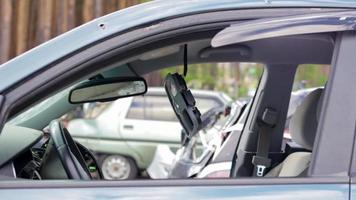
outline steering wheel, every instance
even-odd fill
[[[92,178],[83,157],[80,152],[76,144],[72,138],[67,130],[61,124],[58,120],[54,120],[50,123],[49,128],[52,141],[53,139],[54,146],[57,151],[59,157],[64,169],[66,172],[69,179],[84,180],[91,180]]]

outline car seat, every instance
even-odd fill
[[[314,141],[316,135],[321,108],[323,96],[323,89],[319,88],[310,93],[297,108],[295,113],[292,117],[289,125],[292,140],[307,150],[303,152],[296,152],[289,155],[285,158],[285,160],[269,171],[264,177],[287,177],[306,176],[311,160],[312,152]]]

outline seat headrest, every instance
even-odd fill
[[[320,115],[321,108],[323,96],[323,89],[318,88],[307,95],[301,104],[297,108],[294,114],[291,119],[290,125],[289,127],[292,139],[298,144],[304,148],[310,150],[312,150],[317,130],[318,123]]]

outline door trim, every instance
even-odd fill
[[[0,189],[27,188],[85,188],[122,187],[147,187],[170,186],[235,186],[270,185],[313,184],[349,184],[349,179],[344,177],[315,177],[311,178],[248,178],[226,179],[206,179],[170,180],[137,180],[105,181],[73,181],[69,180],[65,181],[64,180],[48,181],[40,181],[36,180],[32,181],[0,181]]]

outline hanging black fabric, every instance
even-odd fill
[[[184,59],[183,57],[184,63],[184,69],[183,73],[184,77],[186,77],[188,68],[188,57],[187,53],[188,49],[187,48],[187,44],[185,44],[184,47]]]

